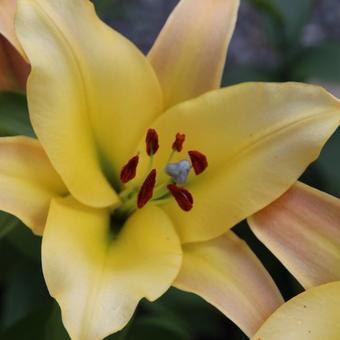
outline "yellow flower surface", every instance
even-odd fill
[[[171,15],[149,55],[145,57],[132,43],[103,23],[88,0],[17,0],[16,35],[32,68],[26,87],[31,121],[38,139],[7,138],[0,141],[0,186],[8,195],[0,195],[0,208],[17,216],[37,233],[42,234],[42,261],[44,276],[50,293],[61,306],[64,324],[72,339],[96,340],[122,329],[130,320],[139,301],[144,298],[154,301],[172,286],[199,294],[233,320],[247,335],[252,336],[264,321],[283,301],[273,281],[252,252],[230,229],[236,224],[273,202],[292,186],[310,163],[317,158],[323,146],[340,124],[340,102],[320,87],[296,83],[249,83],[219,89],[227,49],[235,24],[239,0],[182,0]]]
[[[298,295],[283,305],[269,317],[254,336],[251,340],[300,340],[304,339],[313,340],[319,340],[323,339],[332,340],[338,340],[340,333],[340,281],[336,281],[309,289],[305,292]]]

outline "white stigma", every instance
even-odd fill
[[[174,179],[176,183],[182,185],[186,183],[189,173],[191,169],[191,163],[187,160],[182,160],[176,163],[170,163],[166,166],[165,171],[168,175]]]

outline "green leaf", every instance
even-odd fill
[[[22,258],[12,265],[2,283],[4,289],[6,293],[3,297],[2,302],[2,308],[3,314],[1,320],[1,328],[10,327],[20,320],[39,308],[49,304],[50,298],[45,285],[41,268],[40,263],[35,263],[29,259],[21,257]]]
[[[133,317],[129,322],[127,326],[122,330],[109,336],[104,339],[106,340],[128,340],[128,338],[127,337],[133,324],[135,320],[135,317]]]
[[[285,41],[285,46],[298,43],[301,36],[302,30],[310,16],[312,11],[314,0],[249,0],[252,4],[273,18],[275,22],[280,28]]]
[[[261,68],[254,65],[245,65],[239,64],[229,65],[227,64],[224,74],[222,82],[223,86],[227,86],[250,81],[278,81],[278,75],[273,71],[266,69]]]
[[[31,125],[29,119],[26,99],[25,95],[17,93],[11,92],[0,92],[0,136],[5,136],[24,135],[33,137],[34,133]]]
[[[16,228],[21,222],[18,219],[11,215],[0,211],[0,239],[1,239]]]
[[[340,44],[334,43],[329,43],[313,47],[305,48],[293,59],[290,69],[290,75],[292,79],[303,81],[310,79],[315,79],[326,82],[340,83]]]
[[[96,10],[98,14],[103,20],[107,18],[111,18],[120,14],[123,10],[123,4],[124,0],[93,0],[92,2],[94,3]]]
[[[281,24],[283,24],[283,21],[284,19],[280,10],[273,0],[249,0],[250,3],[258,9],[272,16],[275,20]]]
[[[40,258],[41,238],[33,234],[26,226],[21,223],[19,223],[17,227],[11,232],[6,236],[6,240],[17,249],[24,255],[27,256],[37,262],[40,262]]]
[[[104,339],[107,340],[147,340],[151,339],[174,340],[188,340],[192,339],[192,334],[191,329],[186,321],[181,317],[183,316],[172,309],[174,308],[164,305],[157,300],[156,302],[150,302],[144,299],[140,304],[134,316],[123,330]]]
[[[127,336],[122,339],[127,340],[147,340],[151,339],[174,340],[190,340],[191,337],[185,332],[178,328],[176,330],[170,320],[168,320],[154,316],[144,316],[136,319]]]
[[[280,13],[283,20],[283,25],[286,37],[287,40],[291,42],[298,42],[301,35],[302,30],[311,14],[312,7],[313,1],[311,0],[272,0],[275,7]]]
[[[1,284],[7,280],[7,277],[15,265],[16,266],[21,260],[22,262],[22,254],[5,239],[7,238],[3,238],[0,242],[0,280]]]
[[[43,308],[31,313],[31,314],[17,322],[11,327],[4,332],[0,334],[0,340],[44,340],[44,328],[43,326],[48,316],[49,308]]]
[[[174,340],[190,340],[191,338],[190,334],[183,328],[181,328],[181,322],[177,322],[170,316],[163,313],[154,314],[140,315],[135,316],[123,330],[109,336],[104,340],[147,340],[151,339]]]
[[[153,315],[159,316],[161,315],[171,321],[175,331],[180,330],[182,335],[186,335],[186,339],[194,339],[206,336],[207,338],[211,337],[212,339],[219,338],[218,334],[225,334],[228,329],[226,325],[230,324],[227,318],[219,311],[214,307],[195,294],[184,292],[174,288],[172,288],[167,292],[158,300],[152,303],[147,303],[147,301],[143,301],[143,306],[147,311]]]
[[[319,189],[327,192],[337,197],[340,197],[340,152],[339,154],[340,146],[340,128],[336,132],[327,143],[323,149],[321,154],[318,160],[310,167],[310,171],[314,174],[318,174],[318,179],[317,183],[312,183],[307,177],[307,183],[315,186]]]
[[[53,306],[52,311],[48,320],[45,327],[45,340],[70,340],[70,338],[68,334],[63,325],[61,317],[61,312],[59,307],[57,303],[54,303]]]

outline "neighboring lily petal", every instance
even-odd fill
[[[34,128],[51,161],[64,180],[72,195],[80,201],[91,206],[100,207],[117,204],[118,197],[111,187],[119,188],[119,175],[121,168],[132,156],[131,151],[146,131],[148,124],[161,112],[161,90],[152,68],[142,54],[127,40],[104,24],[96,15],[92,4],[86,0],[18,0],[18,8],[16,24],[18,36],[32,65],[32,71],[28,84],[28,97],[31,120]]]
[[[340,280],[340,199],[319,191],[301,183],[298,183],[276,201],[247,220],[256,235],[273,253],[305,288],[333,281]]]
[[[14,32],[14,20],[16,4],[16,0],[2,0],[0,4],[0,82],[0,90],[25,90],[26,83],[30,68],[23,56],[23,52]]]
[[[25,137],[2,137],[0,141],[0,209],[16,216],[21,220],[37,234],[41,235],[45,226],[48,211],[51,199],[56,196],[60,195],[64,195],[67,191],[56,172],[51,165],[39,142],[31,138]]]
[[[283,303],[283,299],[271,278],[263,266],[244,241],[241,240],[231,231],[213,240],[205,242],[184,245],[183,252],[183,264],[180,273],[173,285],[180,289],[198,294],[207,301],[218,309],[234,322],[249,336],[253,335],[270,314]]]
[[[220,86],[227,50],[236,22],[239,0],[181,0],[170,16],[149,54],[149,58],[160,80],[165,97],[165,106],[169,107],[181,102],[195,97]]]
[[[253,340],[319,340],[323,339],[332,340],[338,340],[340,333],[340,281],[311,288],[295,297],[283,305],[265,322],[252,339]]]
[[[25,59],[25,55],[15,33],[15,28],[14,24],[16,11],[16,7],[17,1],[15,0],[1,0],[0,7],[0,32],[16,49]]]
[[[163,114],[153,126],[158,131],[161,146],[171,146],[176,132],[186,133],[186,141],[182,154],[177,153],[174,158],[177,162],[190,150],[198,150],[208,157],[209,166],[199,177],[191,174],[186,187],[192,194],[194,202],[193,209],[189,212],[181,211],[174,200],[162,207],[170,214],[183,242],[201,241],[217,237],[242,220],[263,208],[276,199],[292,186],[310,163],[317,158],[323,145],[340,124],[340,102],[320,87],[295,83],[272,84],[258,83],[250,83],[233,86],[225,89],[213,91],[196,99],[180,104]],[[165,180],[164,167],[168,158],[168,148],[161,147],[157,155],[158,181],[162,172]],[[146,167],[147,157],[141,155],[142,165]]]
[[[72,198],[54,200],[51,205],[42,245],[42,260],[44,276],[51,295],[56,298],[61,307],[64,324],[72,339],[91,340],[102,339],[106,336],[124,327],[132,316],[139,300],[145,297],[153,302],[168,289],[178,273],[181,264],[182,254],[180,243],[171,221],[161,209],[151,205],[143,208],[130,217],[117,237],[112,236],[110,229],[110,213],[108,209],[96,209],[83,206]]]
[[[29,66],[17,51],[4,37],[0,35],[0,71],[1,69],[0,78],[0,91],[24,91],[26,86],[27,79],[29,72],[30,68]]]

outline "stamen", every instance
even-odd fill
[[[190,192],[189,191],[174,184],[169,184],[168,187],[169,190],[174,197],[181,209],[185,211],[189,211],[192,209],[193,205],[193,198]]]
[[[174,179],[176,183],[182,185],[186,183],[191,167],[190,161],[186,160],[181,160],[180,162],[167,164],[165,171],[168,175]]]
[[[145,142],[146,142],[146,151],[149,156],[150,156],[154,155],[157,151],[159,147],[158,135],[155,129],[148,129]]]
[[[138,208],[140,209],[152,198],[155,185],[156,181],[156,169],[153,169],[146,178],[143,184],[142,185],[140,190],[138,194],[137,203]]]
[[[126,183],[133,179],[136,175],[136,171],[139,161],[139,156],[137,155],[130,159],[129,161],[122,169],[120,175],[120,179],[122,183]]]
[[[198,175],[202,173],[208,166],[208,164],[207,157],[203,154],[198,151],[190,151],[188,152],[191,160],[192,165],[194,169],[195,174]]]
[[[177,133],[176,136],[176,138],[172,146],[172,149],[178,152],[181,152],[183,147],[183,144],[185,140],[185,134]]]

